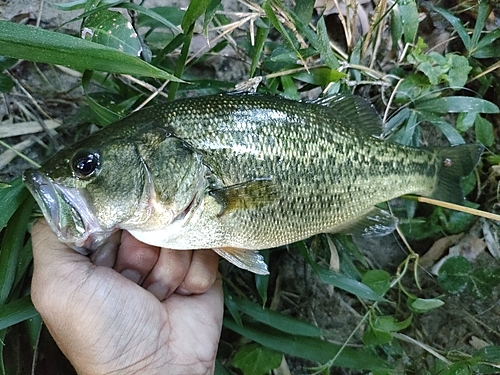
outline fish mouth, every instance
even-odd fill
[[[23,175],[23,179],[28,189],[34,197],[38,204],[46,220],[61,242],[65,242],[79,252],[86,255],[99,247],[103,242],[113,231],[105,230],[101,227],[92,211],[87,198],[82,190],[77,188],[72,188],[58,184],[45,175],[37,171],[26,171]]]

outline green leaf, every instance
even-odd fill
[[[269,280],[270,275],[261,275],[255,274],[255,280],[256,288],[262,301],[262,305],[265,305],[267,301],[268,288]],[[259,252],[264,258],[265,263],[269,265],[269,250],[263,250]]]
[[[186,12],[176,7],[156,7],[151,9],[132,3],[123,3],[120,7],[136,11],[140,14],[138,20],[139,27],[146,27],[155,28],[165,26],[172,31],[179,34],[182,31],[175,25],[180,25],[185,13]]]
[[[130,21],[124,17],[121,13],[115,11],[105,10],[100,11],[92,14],[86,18],[83,24],[84,39],[116,49],[133,56],[139,57],[143,50],[141,42]]]
[[[470,275],[470,265],[468,260],[460,256],[452,257],[446,260],[439,270],[437,281],[442,288],[447,291],[454,294],[461,292],[467,287]]]
[[[24,184],[21,178],[18,178],[11,182],[11,183],[8,187],[4,187],[0,189],[0,229],[3,229],[7,224],[7,223],[14,213],[25,199],[29,196],[29,192],[24,186]]]
[[[493,126],[491,122],[485,119],[480,116],[477,116],[475,124],[476,139],[485,146],[490,147],[494,144],[495,140],[495,136]]]
[[[14,87],[14,83],[12,79],[8,76],[4,74],[0,74],[0,93],[7,93]]]
[[[349,278],[344,275],[319,266],[312,258],[303,242],[299,242],[298,245],[301,252],[323,283],[329,284],[351,293],[362,299],[381,301],[385,299],[381,296],[366,285],[354,279]]]
[[[277,17],[275,11],[271,5],[272,0],[268,0],[263,3],[262,7],[264,10],[268,19],[275,29],[284,37],[288,44],[293,50],[296,56],[300,59],[302,59],[301,55],[296,46],[295,42],[282,24]]]
[[[234,302],[235,308],[251,317],[257,321],[263,323],[276,329],[290,334],[297,335],[315,337],[319,337],[323,335],[323,333],[320,328],[309,323],[273,310],[268,309],[248,300],[234,297],[231,300]]]
[[[493,292],[493,288],[497,287],[500,283],[500,271],[496,268],[489,268],[485,269],[477,269],[472,272],[469,279],[468,288],[473,295],[477,298],[485,299],[487,298],[491,298]]]
[[[448,81],[450,87],[454,89],[460,89],[464,87],[467,81],[469,72],[473,69],[469,64],[468,60],[464,57],[459,55],[451,54],[446,54],[447,62],[448,67],[449,65],[449,70],[445,76],[445,80]]]
[[[473,373],[470,367],[470,364],[466,361],[457,361],[449,366],[446,370],[442,371],[439,372],[439,375],[472,375]]]
[[[330,40],[325,22],[324,17],[321,17],[318,22],[317,26],[318,42],[317,48],[322,58],[327,66],[334,71],[338,73],[336,69],[338,69],[340,65],[330,45]]]
[[[265,43],[270,30],[270,28],[267,23],[263,20],[262,24],[267,27],[263,27],[257,26],[256,36],[255,37],[255,44],[252,48],[251,53],[252,61],[251,66],[249,72],[250,77],[254,76],[256,69],[260,60]]]
[[[38,315],[38,313],[32,303],[29,295],[4,305],[0,305],[0,331],[4,329],[28,319],[30,319]]]
[[[378,345],[382,345],[391,342],[393,338],[392,334],[389,332],[377,329],[371,325],[369,325],[366,331],[363,335],[362,339],[364,344],[372,346]]]
[[[60,9],[65,11],[76,10],[85,8],[86,5],[88,1],[86,0],[77,0],[72,2],[64,3],[51,3],[50,5],[56,7],[54,8]],[[101,4],[104,4],[108,5],[116,3],[116,0],[101,0]]]
[[[379,371],[388,369],[383,360],[367,350],[346,347],[341,350],[341,346],[329,342],[318,338],[294,335],[282,332],[266,325],[263,325],[247,322],[242,327],[229,319],[224,319],[224,326],[233,331],[268,348],[276,350],[289,355],[314,361],[324,363],[330,360],[338,354],[334,365],[354,369],[379,370]]]
[[[232,361],[232,365],[243,371],[243,374],[248,375],[263,375],[276,368],[280,366],[282,359],[282,354],[279,352],[254,343],[249,345],[244,345],[236,352]]]
[[[438,116],[430,112],[421,112],[419,116],[420,120],[427,121],[431,123],[438,129],[443,133],[450,143],[451,145],[455,145],[464,144],[465,142],[463,138],[457,130],[449,123]],[[420,111],[420,105],[418,109]]]
[[[297,1],[295,5],[294,12],[301,21],[305,23],[309,23],[313,14],[314,8],[315,0],[299,0],[301,1]]]
[[[392,8],[392,14],[390,18],[390,29],[392,40],[393,48],[396,48],[399,41],[399,40],[403,34],[403,30],[402,26],[401,15],[397,6],[396,6]]]
[[[457,118],[456,127],[459,132],[464,132],[471,128],[474,124],[478,115],[477,113],[473,112],[464,112],[459,114]]]
[[[215,16],[217,11],[219,8],[221,1],[222,0],[210,0],[210,3],[207,8],[205,14],[203,27],[203,31],[205,36],[208,36],[208,26]]]
[[[397,321],[394,316],[377,316],[373,323],[374,328],[382,331],[391,332],[396,332],[402,330],[406,328],[410,325],[412,320],[412,316],[410,316],[406,319],[402,321]]]
[[[408,305],[411,310],[418,313],[424,313],[437,308],[441,307],[444,303],[442,300],[438,299],[427,299],[417,298],[415,299],[409,299],[408,301]]]
[[[405,43],[413,43],[415,39],[418,28],[419,19],[418,14],[418,10],[417,5],[415,0],[401,0],[396,3],[401,17],[402,30],[404,35]]]
[[[187,33],[189,29],[196,21],[207,9],[211,2],[211,0],[191,0],[184,16],[181,23],[181,27],[184,33]]]
[[[500,363],[500,346],[496,345],[491,345],[485,347],[478,350],[474,353],[474,357],[477,357],[479,360],[488,362],[493,363]]]
[[[362,282],[369,287],[378,294],[382,296],[389,290],[390,286],[390,280],[391,276],[387,271],[383,270],[369,270],[364,274],[362,278]]]
[[[62,65],[81,71],[88,70],[95,70],[113,73],[127,74],[183,82],[172,75],[149,64],[136,57],[131,56],[115,49],[75,37],[34,27],[6,21],[0,21],[0,50],[3,55],[14,58],[37,62]]]
[[[442,114],[451,113],[473,112],[482,113],[499,113],[499,108],[494,104],[486,100],[478,98],[457,96],[448,96],[450,97],[439,98],[430,100],[420,101],[415,105],[417,110]]]
[[[303,82],[309,83],[313,85],[326,87],[329,83],[336,82],[346,77],[345,73],[325,67],[319,67],[321,68],[310,69],[309,72],[303,72],[295,73],[291,75],[294,78]]]
[[[464,45],[467,50],[470,51],[471,44],[471,40],[467,30],[462,24],[459,18],[456,17],[446,10],[438,7],[433,7],[433,9],[443,16],[453,27],[456,31],[460,38],[461,38]]]
[[[7,302],[11,294],[14,284],[20,251],[23,249],[28,222],[29,221],[34,203],[34,200],[31,196],[24,200],[9,221],[2,240],[0,251],[0,265],[2,265],[0,269],[0,305]]]

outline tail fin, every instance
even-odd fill
[[[464,199],[463,192],[460,185],[461,179],[471,173],[478,163],[484,148],[482,145],[471,144],[469,145],[462,145],[453,147],[441,148],[436,149],[437,154],[440,161],[440,168],[437,173],[438,179],[437,185],[430,197],[436,199],[453,203],[462,204]]]

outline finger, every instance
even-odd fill
[[[158,261],[144,282],[142,286],[152,293],[161,301],[165,300],[169,296],[181,285],[190,267],[193,251],[172,250],[163,248],[162,247]]]
[[[135,283],[140,284],[150,272],[158,261],[160,250],[158,247],[152,246],[141,242],[136,239],[127,231],[123,231],[121,237],[121,244],[118,250],[114,269],[121,274]]]
[[[193,254],[190,267],[181,285],[177,288],[176,293],[184,295],[199,294],[206,292],[214,283],[216,279],[218,270],[218,263],[219,257],[213,250],[195,250]]]
[[[105,242],[102,246],[90,255],[91,261],[96,265],[101,266],[108,267],[112,268],[116,262],[117,254],[120,245],[122,232],[119,231],[112,234]]]

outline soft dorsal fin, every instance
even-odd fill
[[[354,127],[362,130],[371,135],[381,136],[382,130],[382,122],[380,116],[369,102],[361,97],[356,95],[346,94],[337,94],[326,97],[317,99],[311,102],[313,103],[326,106],[332,109],[336,118],[338,118]]]
[[[270,273],[269,272],[266,264],[262,255],[258,251],[254,250],[249,250],[234,248],[214,248],[214,251],[221,256],[231,263],[235,265],[240,268],[245,269],[254,273],[262,275],[266,275]]]

